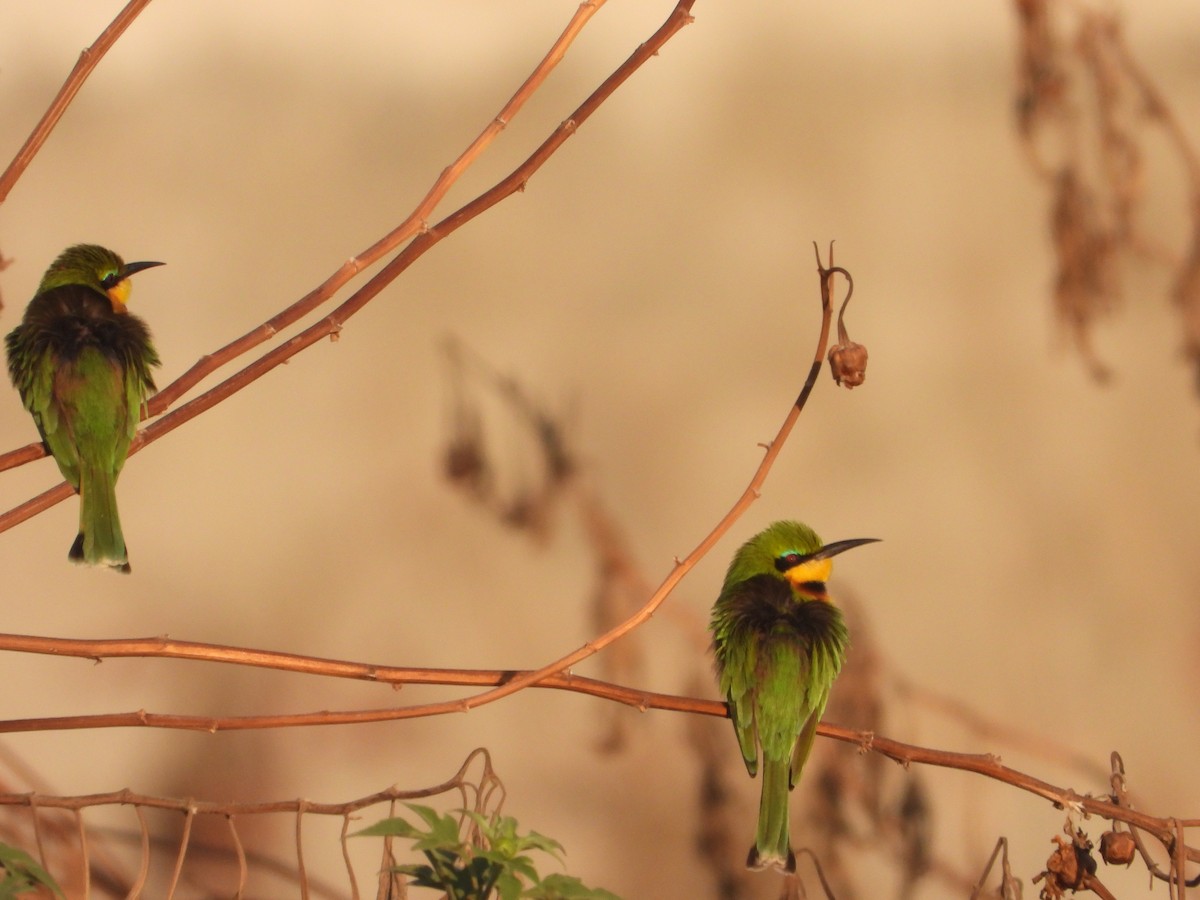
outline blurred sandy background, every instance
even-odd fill
[[[1096,336],[1118,377],[1102,390],[1061,342],[1047,302],[1053,272],[1043,188],[1025,168],[1013,134],[1014,18],[1008,2],[696,3],[695,22],[616,94],[519,194],[442,243],[348,325],[337,344],[324,342],[130,460],[118,490],[135,572],[127,579],[66,564],[78,509],[73,499],[0,537],[6,631],[79,638],[160,635],[399,665],[529,668],[561,655],[589,637],[590,560],[577,522],[565,513],[546,548],[500,528],[438,477],[448,398],[439,343],[453,333],[569,418],[592,485],[622,522],[650,579],[692,548],[743,489],[806,371],[816,328],[812,240],[837,239],[837,260],[856,276],[851,332],[872,352],[867,386],[850,394],[823,380],[757,505],[668,602],[704,616],[735,544],[777,517],[803,517],[828,540],[876,535],[886,542],[844,558],[834,579],[861,599],[893,670],[1010,724],[1076,748],[1102,766],[1120,748],[1143,806],[1159,815],[1200,815],[1195,602],[1200,586],[1200,415],[1161,270],[1127,267],[1127,304]],[[164,362],[160,385],[294,300],[401,220],[510,95],[566,23],[576,3],[243,3],[153,3],[101,65],[2,209],[2,330],[14,327],[46,264],[68,243],[92,240],[169,266],[137,277],[132,305],[152,326]],[[347,800],[395,783],[416,788],[449,777],[472,747],[488,745],[509,791],[506,811],[565,844],[569,872],[631,898],[714,896],[693,848],[697,800],[683,717],[659,711],[635,718],[623,754],[597,754],[604,704],[583,696],[532,691],[463,716],[360,727],[221,734],[120,730],[11,736],[4,741],[61,794],[120,789],[217,800]],[[88,662],[13,655],[0,658],[6,717],[134,710],[217,715],[366,708],[456,695],[163,661]],[[11,158],[77,57],[116,13],[117,2],[48,0],[0,5],[0,158]],[[508,172],[666,17],[670,3],[612,2],[597,16],[556,74],[439,210],[446,213]],[[932,770],[938,855],[977,875],[999,834],[1013,839],[1014,866],[1026,880],[1041,869],[1064,816],[1041,801],[974,776]],[[1128,3],[1128,38],[1198,142],[1200,7],[1186,0]],[[1037,757],[978,739],[918,708],[895,707],[891,736],[950,749],[1001,752],[1006,762],[1082,792],[1106,789]],[[644,628],[647,689],[684,692],[696,650],[662,614]],[[1186,238],[1180,176],[1164,153],[1151,186],[1149,230],[1178,250]],[[58,481],[52,462],[40,461],[2,476],[4,509]],[[308,823],[307,862],[338,885],[337,824]],[[0,405],[4,449],[25,445],[36,434],[14,391]],[[1146,891],[1139,867],[1106,877],[1122,897]],[[262,824],[286,859],[291,819]],[[746,779],[745,843],[750,843],[757,785]],[[956,895],[933,882],[919,896]]]

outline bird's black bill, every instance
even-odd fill
[[[817,560],[830,558],[852,548],[874,542],[878,542],[882,539],[867,538],[862,539],[851,539],[840,541],[825,545],[817,551],[805,558],[806,561],[811,560]]]
[[[164,265],[166,263],[154,261],[140,261],[136,262],[127,263],[121,268],[119,280],[123,280],[136,273],[144,270],[150,268]]]

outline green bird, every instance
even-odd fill
[[[145,322],[126,311],[131,276],[160,262],[125,262],[116,253],[96,245],[81,244],[66,249],[48,268],[20,323],[5,339],[9,374],[63,476],[80,495],[79,532],[67,556],[76,563],[110,566],[126,573],[131,570],[117,510],[115,484],[124,463],[146,398],[156,390],[150,369],[160,363]]]
[[[840,610],[832,603],[826,589],[834,555],[877,539],[844,540],[826,546],[806,524],[779,520],[746,542],[735,554],[713,608],[710,625],[720,689],[726,699],[744,761],[752,778],[757,774],[761,750],[763,777],[756,840],[747,857],[748,869],[775,868],[794,873],[796,860],[789,843],[789,791],[795,786],[811,750],[817,726],[846,655],[850,637]]]

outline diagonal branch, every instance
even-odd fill
[[[41,148],[90,74],[123,33],[151,0],[131,0],[89,48],[83,50],[77,62],[41,119],[9,165],[0,176],[0,204],[5,201],[12,188]]]
[[[465,171],[476,161],[545,81],[556,66],[565,56],[567,49],[605,0],[590,0],[581,4],[563,32],[536,68],[500,111],[455,161],[445,168],[422,200],[402,223],[362,252],[348,260],[321,285],[261,325],[212,354],[203,357],[188,370],[148,402],[148,415],[157,415],[211,373],[298,321],[326,302],[352,278],[416,235],[426,230],[428,220],[437,206]]]

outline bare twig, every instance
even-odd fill
[[[238,864],[238,885],[234,896],[239,899],[243,896],[248,878],[248,865],[245,850],[238,832],[233,814],[226,817]],[[352,869],[350,873],[351,880],[353,883],[353,874]],[[356,889],[353,895],[357,896]]]
[[[89,896],[91,869],[89,857],[89,847],[83,817],[83,808],[75,810],[75,814],[80,844],[81,874],[83,885],[83,893],[85,897]]]
[[[336,816],[342,819],[341,837],[343,858],[353,897],[360,896],[346,843],[350,820],[364,809],[388,803],[388,815],[395,815],[395,802],[458,793],[457,806],[486,814],[499,810],[504,789],[485,748],[478,748],[469,753],[450,779],[428,787],[406,790],[393,787],[353,800],[328,805],[301,799],[261,803],[213,803],[184,798],[151,797],[126,791],[71,797],[29,794],[0,794],[0,806],[28,806],[36,824],[46,808],[72,811],[76,837],[83,848],[80,891],[68,891],[73,896],[85,896],[90,875],[89,838],[83,822],[83,811],[96,806],[132,806],[138,818],[137,833],[115,832],[114,836],[138,841],[141,850],[140,869],[132,881],[104,881],[104,887],[119,895],[138,897],[145,888],[153,846],[166,845],[166,841],[151,839],[146,821],[146,809],[172,810],[185,814],[183,833],[178,842],[171,841],[174,863],[166,896],[178,892],[184,879],[183,861],[200,853],[218,853],[237,862],[238,886],[234,895],[242,897],[249,877],[250,864],[274,871],[301,884],[301,895],[344,896],[342,892],[307,876],[304,870],[300,826],[305,815]],[[294,850],[299,857],[299,866],[246,851],[234,820],[238,815],[291,814],[296,818]],[[193,838],[194,823],[199,816],[219,816],[227,820],[231,846],[208,846]],[[385,851],[382,875],[389,884],[395,878],[388,870],[395,862]],[[385,849],[391,840],[384,838]]]
[[[140,866],[135,880],[127,896],[139,897],[148,878],[150,862],[150,835],[144,809],[140,806],[134,807],[139,822],[140,842]]]
[[[180,838],[178,851],[167,893],[168,898],[172,897],[179,883],[185,858],[188,850],[192,826],[198,810],[195,804],[188,802],[184,808],[185,816],[183,831]]]
[[[148,4],[151,0],[131,0],[91,46],[83,50],[76,64],[41,119],[9,165],[0,176],[0,203],[4,202],[12,188],[41,148],[92,71],[117,40]]]

